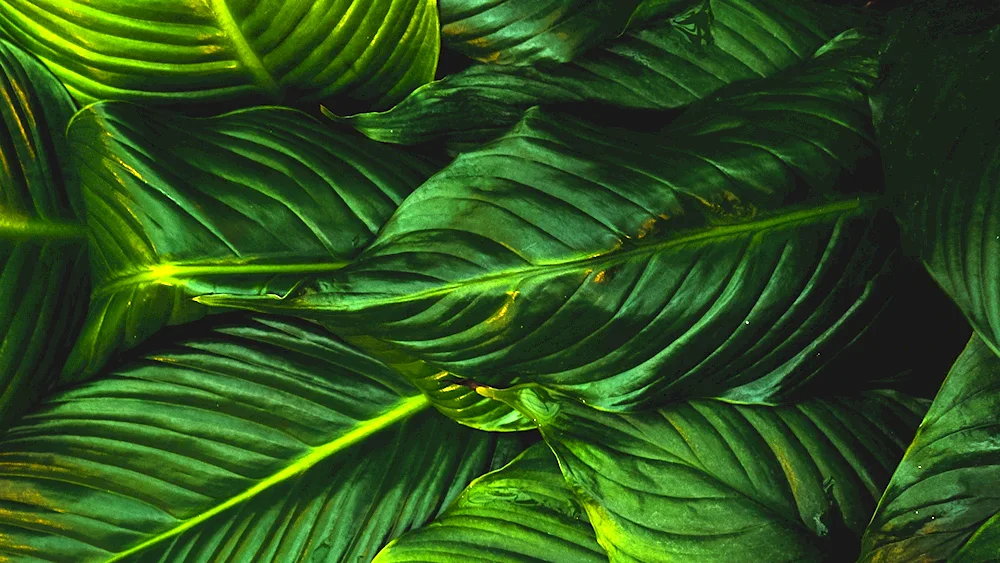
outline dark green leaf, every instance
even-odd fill
[[[782,0],[712,0],[711,42],[702,44],[690,41],[688,33],[669,20],[628,34],[563,65],[529,66],[478,65],[420,88],[393,109],[380,113],[364,113],[342,119],[378,141],[411,144],[445,136],[456,142],[468,143],[493,138],[515,123],[529,106],[573,102],[599,102],[622,107],[653,109],[677,108],[706,97],[723,86],[737,81],[768,76],[806,60],[832,36],[845,30],[857,19],[813,3]]]
[[[822,55],[795,74],[741,85],[695,107],[658,134],[634,134],[534,110],[505,138],[459,158],[409,196],[373,244],[348,268],[303,285],[285,298],[200,297],[201,302],[283,312],[318,320],[347,333],[361,331],[455,375],[495,387],[531,380],[568,393],[602,409],[618,410],[660,405],[678,397],[716,395],[747,402],[777,401],[795,396],[823,373],[840,377],[870,363],[855,347],[888,305],[890,285],[884,273],[893,260],[893,230],[873,218],[868,200],[858,194],[842,195],[833,187],[872,153],[866,87],[872,79],[874,63],[855,35],[843,36],[824,49]]]
[[[427,526],[411,532],[388,545],[376,558],[374,563],[541,563],[596,563],[609,560],[596,540],[594,532],[581,505],[574,497],[563,478],[552,454],[544,444],[537,444],[505,467],[475,480],[444,513]]]
[[[442,40],[445,45],[479,61],[504,65],[516,64],[521,65],[540,61],[555,62],[568,62],[587,49],[623,32],[640,5],[648,5],[636,14],[640,19],[682,13],[705,3],[701,0],[437,0],[440,7]]]
[[[439,51],[439,23],[435,0],[380,0],[319,2],[312,0],[267,1],[263,0],[203,0],[191,3],[174,0],[120,1],[6,0],[0,4],[0,29],[21,45],[40,56],[81,104],[104,99],[136,100],[151,104],[213,104],[221,107],[235,101],[275,102],[290,99],[318,100],[333,97],[364,100],[377,107],[386,107],[433,78]]]
[[[175,345],[153,347],[141,360],[84,385],[53,396],[0,439],[0,553],[19,561],[111,562],[125,559],[143,561],[367,561],[391,538],[431,519],[475,477],[511,458],[493,460],[499,441],[489,435],[459,426],[434,411],[425,397],[392,370],[311,325],[268,317],[184,329],[188,336]]]
[[[64,376],[69,381],[96,373],[110,358],[144,340],[165,325],[188,322],[204,315],[207,309],[191,301],[190,296],[208,292],[285,292],[302,273],[338,269],[366,246],[404,198],[434,170],[427,162],[354,135],[335,134],[311,117],[287,108],[255,108],[206,119],[187,118],[122,102],[93,104],[76,115],[69,130],[70,146],[81,180],[95,246],[91,258],[95,278],[91,308],[86,327]]]
[[[900,28],[883,59],[884,76],[873,101],[878,137],[883,149],[887,186],[894,198],[905,241],[918,254],[941,287],[953,298],[993,351],[1000,351],[1000,194],[1000,113],[996,102],[1000,97],[1000,25],[986,31],[976,31],[981,22],[975,21],[971,30],[954,22],[926,21],[922,17]]]
[[[1000,360],[981,338],[974,336],[946,379],[885,492],[865,537],[862,561],[887,563],[901,561],[972,563],[995,562],[1000,554],[1000,515],[1000,501],[995,492],[1000,473],[1000,422],[997,417],[1000,407]]]
[[[582,501],[601,543],[615,562],[732,561],[807,562],[854,560],[861,533],[872,514],[878,497],[926,408],[925,402],[890,392],[866,393],[859,397],[812,400],[785,407],[744,406],[715,401],[696,401],[645,413],[626,415],[598,412],[573,400],[552,395],[534,386],[487,392],[505,400],[538,422],[542,435],[556,455],[566,480]]]
[[[53,76],[33,57],[4,41],[0,41],[0,210],[0,318],[0,428],[4,427],[34,402],[62,367],[85,313],[88,288],[86,261],[86,231],[73,211],[80,206],[72,180],[65,176],[67,157],[63,131],[74,110],[70,96]]]

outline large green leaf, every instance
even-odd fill
[[[445,45],[479,61],[504,65],[515,64],[522,65],[540,61],[553,62],[568,62],[587,49],[623,32],[641,5],[648,5],[636,15],[643,19],[657,15],[681,14],[705,4],[704,0],[439,0],[442,40]]]
[[[173,0],[5,0],[0,3],[0,30],[40,57],[81,103],[105,99],[127,99],[159,104],[224,104],[238,101],[274,102],[292,99],[316,100],[334,97],[368,101],[368,106],[387,106],[434,77],[439,49],[439,23],[435,0],[200,0],[185,2]]]
[[[499,391],[483,390],[507,401],[538,422],[542,435],[557,457],[564,476],[583,503],[600,541],[614,562],[737,561],[810,562],[854,560],[862,532],[875,507],[876,501],[926,408],[925,402],[890,392],[870,392],[857,397],[805,401],[794,406],[770,407],[735,405],[717,401],[694,401],[651,412],[625,415],[598,412],[566,397],[560,398],[532,385]]]
[[[0,208],[0,376],[0,427],[4,427],[32,403],[62,367],[85,313],[88,289],[85,250],[86,234],[73,209],[79,206],[73,185],[67,187],[65,172],[67,157],[63,131],[74,109],[71,99],[55,78],[35,59],[5,41],[0,41]]]
[[[427,162],[354,135],[334,134],[313,118],[291,109],[255,108],[206,119],[184,117],[122,102],[92,104],[75,116],[69,130],[70,149],[79,172],[95,247],[92,253],[94,288],[88,321],[64,376],[69,381],[93,374],[122,351],[144,340],[164,325],[183,323],[202,317],[207,310],[189,299],[202,292],[284,292],[302,273],[338,269],[365,247],[407,194],[434,170]]]
[[[368,561],[390,539],[431,519],[475,477],[513,458],[512,441],[458,426],[432,409],[426,398],[391,369],[335,339],[314,325],[269,318],[196,325],[176,344],[156,346],[136,362],[54,396],[5,434],[0,443],[0,555],[18,561],[108,562],[121,560],[158,561]]]
[[[430,524],[407,534],[389,544],[375,559],[375,563],[590,563],[607,562],[608,558],[598,543],[581,504],[575,498],[563,478],[552,454],[544,444],[536,444],[505,467],[473,481],[448,509]]]
[[[479,150],[464,154],[410,195],[370,247],[347,268],[304,284],[286,297],[199,296],[204,303],[284,312],[318,320],[346,333],[361,331],[474,384],[502,387],[518,381],[534,381],[564,391],[602,409],[628,409],[664,403],[678,397],[716,395],[742,401],[776,401],[798,394],[822,374],[868,378],[869,357],[856,348],[891,301],[892,229],[872,216],[869,201],[860,194],[840,194],[833,186],[872,153],[865,89],[872,79],[874,63],[857,35],[845,35],[823,49],[822,55],[794,74],[737,86],[688,112],[657,134],[630,133],[534,110],[507,136]]]
[[[978,337],[974,336],[946,379],[884,494],[865,537],[862,561],[877,562],[915,561],[924,562],[986,563],[1000,558],[1000,501],[995,492],[1000,473],[1000,422],[997,417],[1000,407],[1000,358]]]
[[[982,31],[981,12],[967,11],[950,2],[950,10],[944,14],[920,12],[898,30],[883,58],[884,76],[873,100],[878,137],[882,146],[887,186],[892,194],[906,241],[920,257],[936,280],[966,314],[975,329],[995,351],[1000,351],[1000,207],[1000,111],[995,100],[1000,99],[1000,24]]]
[[[728,84],[741,80],[769,76],[810,58],[821,45],[856,21],[850,14],[804,1],[767,0],[711,0],[711,40],[708,44],[693,43],[685,30],[670,20],[637,30],[593,50],[567,64],[539,66],[477,65],[422,87],[388,112],[360,114],[342,119],[378,141],[412,144],[447,135],[450,140],[468,143],[494,137],[512,125],[533,105],[575,102],[600,102],[623,107],[653,109],[676,108],[703,98]]]

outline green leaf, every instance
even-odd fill
[[[447,371],[407,354],[385,342],[368,336],[356,335],[345,337],[347,341],[396,370],[425,393],[439,411],[462,424],[481,430],[495,432],[508,432],[534,429],[534,424],[518,412],[502,402],[487,398],[476,392],[475,385]]]
[[[918,561],[922,562],[943,561],[966,563],[995,561],[1000,553],[1000,540],[997,536],[1000,504],[994,492],[999,473],[1000,445],[997,436],[1000,429],[996,414],[1000,405],[1000,360],[980,337],[974,336],[950,372],[889,484],[864,538],[862,561],[873,562]]]
[[[350,267],[304,283],[287,297],[198,297],[204,303],[287,313],[320,321],[346,334],[359,330],[474,384],[502,387],[517,382],[536,382],[575,396],[600,409],[625,410],[660,405],[679,397],[720,395],[745,402],[771,402],[802,394],[812,380],[852,373],[862,380],[871,360],[857,348],[890,302],[893,231],[874,217],[863,195],[838,193],[833,187],[872,153],[866,86],[871,82],[874,64],[857,35],[842,36],[797,73],[738,86],[694,108],[657,134],[636,134],[534,110],[502,140],[461,156],[409,196],[375,241]]]
[[[890,392],[865,393],[859,397],[810,400],[792,406],[772,407],[737,405],[716,401],[695,401],[650,412],[627,415],[598,412],[568,398],[551,395],[535,386],[487,392],[507,401],[537,421],[543,436],[557,457],[566,480],[583,503],[601,544],[615,562],[730,561],[851,561],[877,499],[926,408],[925,402]]]
[[[62,367],[86,310],[86,295],[89,290],[86,263],[86,232],[73,210],[80,205],[75,185],[65,174],[67,158],[63,131],[74,110],[69,94],[36,59],[5,41],[0,41],[0,210],[0,328],[0,429],[7,425],[33,403]]]
[[[389,544],[375,559],[373,563],[525,563],[529,562],[574,563],[596,563],[609,560],[598,543],[582,507],[567,486],[551,453],[544,444],[536,444],[505,467],[473,481],[448,509],[430,524],[407,534]]]
[[[923,15],[900,27],[883,59],[884,76],[873,100],[878,137],[882,146],[886,180],[903,232],[904,240],[922,260],[933,277],[961,308],[979,335],[996,351],[1000,351],[1000,227],[998,188],[1000,169],[1000,114],[996,101],[1000,95],[1000,26],[977,32],[983,22],[972,13],[952,9],[951,19],[974,18],[972,25],[943,19],[926,20]]]
[[[184,329],[185,339],[148,350],[141,359],[93,381],[53,396],[0,439],[0,553],[15,560],[92,562],[131,561],[367,561],[390,539],[431,519],[475,477],[513,458],[507,440],[459,426],[432,410],[426,398],[394,371],[309,324],[272,318],[229,320]]]
[[[91,104],[74,117],[69,130],[70,147],[79,173],[95,244],[91,257],[95,283],[87,324],[63,377],[70,381],[92,375],[106,363],[166,325],[192,321],[204,315],[207,309],[189,300],[192,295],[222,291],[242,293],[285,292],[303,273],[338,269],[367,246],[401,201],[434,170],[427,162],[354,135],[334,133],[309,116],[287,108],[254,108],[205,119],[184,117],[123,102]]]
[[[235,103],[342,98],[366,101],[368,106],[387,107],[434,77],[439,49],[439,23],[435,0],[293,0],[280,2],[257,0],[203,0],[188,3],[169,0],[68,2],[63,0],[6,0],[0,4],[0,30],[40,57],[81,104],[106,99],[134,100],[149,104],[212,104],[222,108]]]
[[[689,33],[672,21],[660,22],[607,43],[566,64],[535,66],[478,65],[421,87],[390,111],[339,118],[326,111],[327,115],[350,124],[368,136],[379,141],[413,144],[444,136],[456,142],[469,143],[494,138],[514,124],[532,105],[577,102],[599,102],[628,108],[665,109],[688,105],[736,81],[769,76],[810,58],[819,47],[856,21],[849,14],[810,3],[772,0],[712,0],[711,42],[703,44],[690,41]]]
[[[643,19],[657,15],[678,14],[703,4],[702,0],[658,0],[654,2],[635,0],[439,0],[442,41],[446,46],[479,61],[504,65],[521,65],[538,62],[568,62],[587,49],[623,32],[641,4],[651,4],[638,14]]]

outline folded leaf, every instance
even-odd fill
[[[284,312],[320,321],[346,334],[357,330],[475,384],[499,387],[528,380],[571,394],[601,409],[624,410],[661,405],[679,397],[721,395],[739,401],[764,402],[789,399],[822,374],[863,373],[869,359],[854,348],[887,307],[893,249],[892,230],[874,217],[864,195],[839,193],[833,186],[872,153],[865,87],[871,81],[874,63],[853,34],[828,45],[821,56],[795,74],[738,86],[689,111],[655,136],[630,133],[534,110],[507,136],[477,151],[464,154],[409,196],[375,241],[350,267],[303,284],[285,298],[198,297],[202,303]]]
[[[642,17],[651,17],[654,12],[660,15],[681,13],[704,4],[702,0],[562,0],[439,0],[442,40],[446,46],[482,62],[501,64],[526,64],[540,61],[567,62],[587,49],[623,32],[640,5],[651,4],[650,8],[642,10]]]
[[[614,562],[733,561],[761,561],[790,562],[851,561],[856,555],[860,536],[874,509],[875,503],[926,408],[926,402],[889,392],[872,392],[856,397],[806,401],[793,406],[773,407],[735,405],[717,401],[696,401],[645,413],[625,415],[598,412],[570,399],[554,396],[533,385],[487,393],[507,401],[538,422],[542,435],[557,457],[564,476],[583,503],[600,541]]]
[[[67,153],[63,131],[75,108],[67,92],[40,62],[13,45],[0,40],[0,212],[0,341],[0,428],[4,427],[30,406],[47,387],[64,362],[86,311],[88,287],[86,256],[86,232],[73,209],[80,206],[75,184],[66,177]]]
[[[427,526],[417,529],[390,543],[375,559],[375,563],[512,563],[543,562],[590,563],[607,562],[607,556],[599,545],[582,507],[566,484],[552,454],[544,444],[536,444],[505,467],[474,480],[444,513]]]
[[[95,279],[92,302],[86,326],[63,377],[69,381],[89,376],[123,351],[144,340],[165,325],[193,321],[207,311],[189,298],[203,292],[285,292],[302,273],[339,269],[369,243],[406,195],[432,173],[433,167],[422,160],[356,136],[333,133],[311,117],[290,109],[256,108],[205,119],[186,118],[125,102],[93,104],[76,115],[69,130],[70,147],[80,175],[95,245],[91,260]]]
[[[996,414],[1000,408],[1000,360],[979,337],[974,336],[950,372],[889,484],[865,536],[861,561],[872,562],[916,561],[927,562],[983,563],[996,560],[1000,552],[1000,503],[994,491],[1000,475],[1000,442],[997,437],[1000,429]]]
[[[386,107],[434,77],[439,49],[439,23],[435,0],[293,0],[278,2],[258,0],[201,0],[190,2],[159,0],[125,3],[119,0],[7,0],[0,4],[0,30],[43,59],[80,103],[109,99],[141,101],[148,104],[210,104],[229,108],[233,102],[276,102],[284,100],[318,100],[332,97],[365,100],[369,106]]]
[[[92,562],[131,561],[367,561],[391,538],[430,520],[476,476],[511,459],[511,449],[487,434],[458,426],[431,409],[427,399],[392,370],[311,325],[272,318],[227,321],[183,331],[188,336],[175,345],[158,345],[140,360],[93,381],[53,396],[0,439],[0,553],[15,560]]]
[[[769,76],[810,58],[821,45],[858,21],[850,14],[812,3],[771,0],[711,0],[711,42],[692,42],[688,32],[674,21],[659,22],[603,44],[567,64],[530,66],[477,65],[419,88],[391,110],[380,113],[363,113],[345,118],[331,117],[346,121],[371,138],[385,142],[413,144],[444,136],[457,143],[472,143],[494,138],[511,126],[533,105],[575,102],[597,102],[631,108],[660,109],[680,107],[701,99],[732,82]],[[505,7],[504,2],[483,14]]]
[[[930,273],[966,314],[974,328],[995,351],[1000,351],[1000,198],[998,194],[1000,167],[1000,111],[995,101],[1000,97],[1000,24],[981,32],[979,13],[952,4],[940,20],[937,13],[921,13],[898,30],[883,59],[884,75],[873,102],[879,139],[882,145],[886,180],[907,244],[920,256]],[[974,21],[960,25],[946,16],[957,19],[963,16]]]

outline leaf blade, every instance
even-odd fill
[[[173,346],[151,348],[143,359],[94,381],[55,396],[6,434],[0,446],[0,503],[9,508],[0,517],[1,547],[11,554],[78,561],[117,561],[138,556],[155,560],[168,553],[187,552],[193,560],[221,560],[232,541],[251,552],[284,549],[302,558],[317,549],[317,543],[302,540],[327,535],[340,543],[324,548],[347,561],[428,519],[498,455],[496,438],[461,428],[432,411],[428,400],[390,368],[311,325],[273,318],[220,320],[197,330],[187,329],[185,338]],[[290,498],[313,504],[314,509],[296,527],[268,540],[298,510]],[[235,534],[202,543],[217,527]],[[333,505],[340,506],[339,522],[325,516]],[[401,495],[397,485],[409,481],[415,488]],[[366,451],[377,445],[386,447],[377,456]],[[243,539],[241,528],[249,525],[255,532]],[[419,442],[406,441],[408,435],[427,438]]]
[[[165,325],[187,323],[206,314],[189,296],[226,287],[234,291],[287,291],[289,277],[339,269],[364,248],[401,200],[433,170],[423,159],[325,130],[314,120],[294,110],[277,108],[246,109],[212,118],[190,119],[121,102],[106,102],[89,106],[75,117],[69,128],[70,145],[88,208],[87,221],[95,235],[93,304],[84,332],[63,377],[75,381],[88,376]]]
[[[285,299],[200,296],[199,302],[304,316],[344,331],[362,325],[370,335],[474,384],[500,387],[530,380],[578,397],[599,409],[632,410],[696,396],[719,396],[750,402],[776,402],[802,395],[819,373],[848,373],[859,334],[865,334],[886,307],[893,267],[892,230],[871,214],[865,193],[838,193],[836,186],[873,152],[865,91],[875,73],[864,36],[850,31],[830,43],[813,61],[784,76],[732,86],[670,122],[657,134],[638,134],[538,110],[530,111],[517,127],[500,140],[463,155],[413,193],[358,261],[333,276],[311,280]]]
[[[508,465],[473,481],[443,514],[428,526],[413,531],[390,543],[374,558],[376,563],[414,562],[418,561],[438,563],[470,561],[487,556],[497,563],[515,563],[531,561],[567,562],[573,561],[598,562],[607,560],[581,507],[567,487],[551,454],[544,444],[537,444],[527,450]]]
[[[9,37],[41,57],[81,104],[107,99],[141,101],[147,104],[208,104],[223,107],[234,102],[270,102],[332,98],[385,107],[433,77],[437,63],[439,30],[435,0],[382,0],[366,3],[341,1],[317,10],[306,0],[279,4],[217,0],[186,4],[159,0],[128,7],[110,0],[85,4],[38,0],[14,0],[0,5],[0,27]]]
[[[39,61],[6,41],[0,41],[0,166],[0,289],[6,297],[0,308],[0,427],[6,427],[39,398],[67,358],[69,343],[79,331],[86,304],[79,296],[88,289],[86,262],[86,228],[76,219],[81,207],[74,180],[68,173],[66,146],[61,132],[75,109],[69,95]]]
[[[780,407],[734,405],[716,401],[693,401],[646,413],[624,414],[602,413],[531,386],[487,392],[503,399],[537,421],[544,438],[557,457],[564,475],[586,508],[601,543],[614,561],[672,561],[679,557],[710,561],[734,560],[751,553],[778,561],[822,561],[829,557],[847,560],[872,512],[879,492],[927,405],[920,401],[889,392],[816,400]]]

